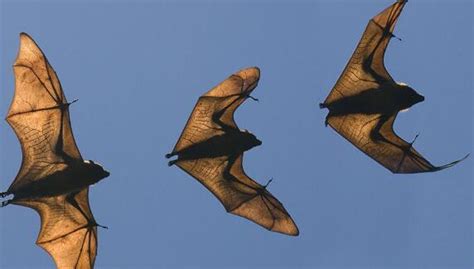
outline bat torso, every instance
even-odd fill
[[[66,169],[59,170],[44,177],[35,179],[12,190],[8,190],[14,195],[14,200],[27,199],[33,199],[43,197],[49,197],[61,195],[79,191],[95,183],[109,175],[101,166],[92,162],[84,161],[75,161],[66,165]]]
[[[368,115],[373,114],[392,115],[399,111],[410,107],[415,104],[424,100],[424,97],[416,93],[413,89],[406,85],[401,83],[397,83],[390,81],[388,81],[376,88],[367,89],[355,95],[340,98],[333,102],[324,104],[323,107],[327,107],[330,112],[328,116],[342,116],[350,114],[364,114]]]
[[[234,156],[239,154],[261,144],[261,142],[252,134],[248,132],[243,132],[237,129],[232,129],[232,131],[225,132],[221,134],[213,136],[201,142],[193,144],[192,145],[177,152],[178,160],[189,160],[205,158],[214,158],[224,156]]]

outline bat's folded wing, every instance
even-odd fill
[[[443,166],[434,166],[419,153],[415,149],[412,145],[399,137],[393,130],[393,124],[397,114],[385,118],[379,114],[374,115],[356,114],[349,114],[347,115],[330,117],[328,120],[329,125],[350,142],[373,159],[394,173],[417,173],[437,171],[451,166],[461,161],[462,159]]]
[[[187,160],[179,161],[177,165],[200,182],[216,196],[221,201],[227,212],[244,217],[260,225],[269,230],[290,235],[298,235],[299,231],[291,217],[280,202],[262,186],[247,176],[243,170],[242,165],[242,161],[243,155],[240,155],[232,165],[229,172],[228,165],[229,160],[227,157],[213,158],[205,158],[193,160]]]
[[[21,33],[20,38],[20,49],[14,65],[15,79],[15,94],[7,116],[7,120],[20,140],[23,156],[22,166],[18,175],[8,191],[13,191],[33,180],[37,180],[64,168],[65,158],[83,160],[75,143],[70,123],[67,102],[56,74],[40,49],[33,40],[27,34]]]
[[[407,1],[398,1],[371,19],[368,24],[352,56],[331,92],[323,103],[330,104],[342,98],[353,96],[365,91],[379,88],[380,85],[387,81],[394,81],[384,66],[384,55],[389,42],[393,35],[392,33],[399,16],[406,2]]]
[[[93,268],[95,260],[97,248],[97,225],[90,210],[88,199],[88,189],[85,189],[80,192],[73,194],[28,200],[28,199],[12,202],[16,204],[29,207],[38,212],[41,218],[41,229],[36,243],[49,253],[56,263],[57,268]]]

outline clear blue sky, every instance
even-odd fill
[[[91,188],[90,196],[93,213],[100,224],[109,226],[109,230],[99,230],[99,247],[96,268],[473,268],[473,158],[441,172],[415,175],[393,175],[324,125],[326,110],[320,110],[317,104],[324,100],[345,66],[370,18],[391,4],[394,0],[352,1],[117,1],[11,1],[1,0],[0,114],[5,116],[12,98],[14,79],[11,66],[18,50],[18,33],[28,32],[39,44],[56,70],[69,100],[80,99],[70,109],[75,137],[84,158],[99,161],[111,172],[111,176]],[[411,0],[404,9],[395,32],[403,41],[392,40],[387,52],[386,64],[393,77],[412,86],[427,99],[399,117],[394,128],[407,141],[421,133],[414,146],[434,164],[439,166],[473,151],[473,88],[474,60],[473,1],[423,1]],[[258,104],[248,99],[235,114],[239,127],[251,130],[264,144],[246,153],[244,165],[247,173],[261,184],[274,177],[269,190],[280,199],[299,226],[300,236],[296,238],[270,232],[244,219],[228,214],[217,200],[195,180],[176,167],[168,167],[164,155],[173,148],[198,97],[237,70],[251,66],[261,67],[261,80],[253,95],[261,100]],[[39,218],[33,210],[12,205],[0,210],[0,268],[51,268],[53,260],[34,243],[39,229]],[[3,120],[0,124],[0,189],[5,191],[14,178],[21,163],[21,152],[16,136]]]

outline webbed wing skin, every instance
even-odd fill
[[[393,124],[397,114],[385,115],[378,113],[373,114],[355,113],[343,113],[334,115],[330,113],[327,118],[327,122],[333,129],[366,154],[394,173],[416,173],[437,171],[452,166],[463,159],[438,167],[433,165],[428,161],[412,147],[412,143],[408,143],[399,137],[393,130]],[[363,95],[370,96],[367,92],[376,91],[387,85],[394,85],[394,81],[384,66],[384,55],[389,42],[393,35],[393,30],[406,1],[400,0],[387,8],[370,20],[355,51],[337,82],[325,101],[322,107],[328,107],[332,104]]]
[[[394,81],[386,69],[384,63],[384,55],[389,42],[393,35],[393,31],[398,18],[401,13],[406,1],[398,1],[371,19],[368,24],[352,56],[332,90],[324,102],[326,104],[332,103],[347,97],[354,96],[370,89],[374,89],[378,88],[387,81]]]
[[[290,235],[298,235],[298,229],[288,213],[280,202],[262,186],[247,176],[244,171],[242,165],[243,152],[237,156],[227,156],[181,160],[175,164],[195,178],[216,196],[223,205],[227,212],[244,217],[260,225],[269,230]],[[229,78],[200,97],[173,151],[177,152],[190,146],[204,141],[214,136],[224,134],[225,130],[213,119],[213,115],[222,111],[223,113],[220,117],[221,123],[231,129],[238,129],[233,116],[235,111],[257,85],[259,78],[259,70],[255,68],[248,68],[230,76]]]
[[[393,124],[397,114],[387,117],[380,115],[348,114],[350,115],[331,117],[329,120],[331,126],[340,134],[362,151],[382,165],[394,173],[417,173],[438,171],[452,166],[468,157],[466,156],[461,159],[442,166],[434,166],[419,153],[415,149],[412,145],[399,137],[393,130]]]
[[[67,164],[74,160],[83,161],[73,136],[69,116],[68,104],[57,76],[44,54],[31,37],[24,33],[20,33],[20,49],[13,67],[15,75],[15,94],[6,119],[17,135],[21,145],[23,157],[21,168],[16,178],[9,188],[8,192],[13,192],[28,183],[40,179],[57,171],[63,170]]]
[[[235,111],[246,99],[257,85],[259,80],[260,72],[258,68],[254,67],[242,70],[232,75],[227,79],[201,96],[198,101],[176,145],[172,152],[177,152],[193,144],[199,143],[213,136],[223,134],[224,130],[213,120],[213,114],[217,111],[221,111],[226,110],[220,118],[223,124],[231,128],[238,129],[233,116]]]
[[[97,225],[91,212],[88,199],[88,188],[76,193],[51,197],[46,197],[31,199],[22,199],[11,203],[33,208],[41,216],[41,229],[36,243],[51,255],[55,262],[57,268],[72,269],[70,268],[84,269],[93,268],[97,251]]]

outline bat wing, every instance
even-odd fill
[[[402,139],[394,132],[393,127],[397,114],[391,116],[355,114],[330,118],[329,124],[341,134],[345,138],[354,145],[369,156],[394,173],[417,173],[438,171],[450,167],[466,158],[467,156],[460,160],[438,167],[433,165],[419,153],[415,149],[412,145],[414,143],[409,143]]]
[[[243,153],[234,161],[227,157],[213,158],[205,158],[193,160],[184,160],[177,163],[179,167],[195,178],[217,197],[228,212],[246,218],[256,223],[269,230],[295,236],[299,234],[298,228],[282,204],[269,192],[264,187],[253,180],[246,175],[242,167],[242,163]]]
[[[225,133],[217,122],[213,118],[214,114],[222,111],[224,115],[220,115],[221,122],[230,128],[238,129],[234,119],[234,112],[246,99],[257,85],[259,80],[260,72],[258,68],[252,67],[240,71],[232,75],[200,97],[192,112],[180,137],[172,152],[177,152],[189,146],[203,141],[211,137]]]
[[[23,199],[12,203],[32,208],[37,211],[41,218],[41,229],[36,243],[51,255],[55,262],[57,268],[93,268],[97,251],[97,224],[90,210],[88,198],[88,188],[79,192],[65,195],[35,199]]]
[[[21,144],[23,158],[20,170],[16,178],[11,185],[8,191],[13,192],[25,184],[40,179],[57,171],[64,169],[67,164],[73,160],[83,160],[74,140],[69,117],[68,103],[64,95],[59,79],[43,53],[31,37],[23,32],[20,36],[20,49],[13,67],[15,75],[15,94],[6,119],[15,132]]]
[[[384,55],[389,42],[393,35],[392,32],[406,2],[406,0],[398,1],[371,19],[368,24],[352,56],[332,90],[324,102],[326,104],[335,102],[340,99],[359,94],[370,89],[376,89],[386,82],[393,80],[384,65]]]

